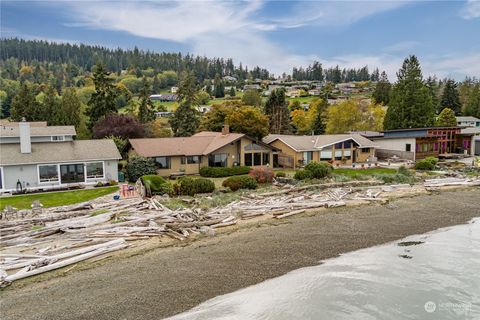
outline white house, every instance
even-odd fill
[[[473,127],[480,128],[480,119],[477,118],[472,116],[458,116],[457,118],[456,116],[457,125],[460,127]]]
[[[58,189],[118,180],[118,161],[121,157],[115,143],[110,139],[86,140],[73,140],[76,134],[74,126],[47,126],[46,122],[29,123],[24,121],[22,122],[1,122],[0,135],[0,193],[30,190],[41,190]]]

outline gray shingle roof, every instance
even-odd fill
[[[480,121],[480,119],[477,118],[472,116],[457,116],[456,118],[457,122],[472,121]]]
[[[286,135],[273,135],[271,134],[264,138],[263,141],[268,144],[278,139],[285,143],[298,152],[303,151],[313,151],[321,149],[337,143],[351,139],[358,143],[360,147],[376,147],[376,145],[370,140],[360,135],[356,134],[347,134],[325,135],[304,136]]]
[[[76,135],[75,126],[30,126],[30,136],[44,136],[67,135],[72,135],[72,136]],[[0,125],[0,136],[5,137],[19,137],[19,127],[17,122],[17,125]]]
[[[120,154],[113,140],[105,139],[97,140],[79,140],[68,142],[36,143],[32,143],[32,152],[27,154],[20,153],[20,144],[4,144],[0,145],[0,165],[13,165],[26,164],[49,163],[76,161],[107,160],[112,160],[121,159]]]

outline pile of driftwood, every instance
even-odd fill
[[[453,186],[479,186],[480,184],[480,180],[479,178],[473,179],[475,178],[463,178],[448,177],[444,178],[428,179],[424,181],[424,186],[428,188],[436,187]]]
[[[237,223],[235,217],[229,213],[212,210],[189,209],[171,210],[162,205],[157,199],[136,199],[113,200],[95,204],[85,203],[78,205],[43,209],[39,212],[34,210],[9,211],[0,222],[0,283],[4,285],[12,281],[59,268],[110,252],[128,247],[127,241],[138,240],[166,236],[182,241],[191,234],[200,233],[213,234],[213,229]]]

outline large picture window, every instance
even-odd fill
[[[253,164],[253,158],[252,153],[245,153],[244,156],[244,160],[245,166],[252,166]]]
[[[209,161],[209,166],[212,167],[226,167],[227,165],[227,154],[210,154],[208,159]]]
[[[157,165],[160,169],[170,169],[171,167],[170,161],[170,157],[157,157],[156,156],[155,161]]]
[[[263,165],[261,163],[261,153],[259,152],[257,152],[253,154],[254,158],[254,166],[259,166]]]
[[[182,157],[181,162],[181,164],[199,164],[200,162],[200,157],[198,156],[189,156],[185,157]]]
[[[57,165],[42,165],[38,167],[39,173],[39,182],[54,182],[58,181],[59,178],[58,173],[58,169]]]
[[[61,184],[62,183],[72,183],[85,182],[85,178],[84,165],[83,163],[81,164],[72,164],[60,165]]]
[[[262,153],[262,156],[263,160],[262,158],[263,165],[271,164],[270,163],[270,154],[268,153]]]
[[[96,162],[92,163],[86,163],[87,179],[103,178],[104,177],[103,162]]]

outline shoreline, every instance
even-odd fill
[[[281,221],[253,221],[251,225],[219,233],[216,237],[198,239],[174,246],[160,249],[150,248],[146,252],[126,257],[119,257],[98,266],[69,273],[63,277],[49,278],[43,281],[30,283],[26,286],[14,285],[0,292],[2,319],[39,319],[52,318],[73,319],[88,318],[109,319],[160,318],[177,314],[218,295],[223,294],[279,276],[296,269],[319,264],[321,260],[333,258],[340,254],[397,240],[409,235],[425,233],[443,227],[465,223],[472,218],[480,216],[478,201],[480,197],[480,188],[449,190],[390,200],[387,205],[374,204],[313,211]],[[27,306],[36,306],[33,310]]]

